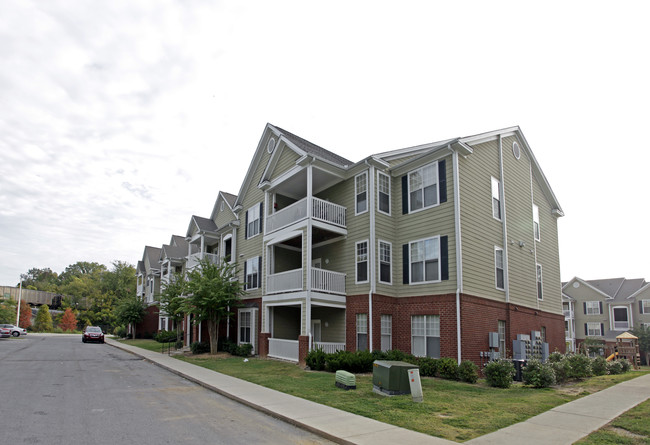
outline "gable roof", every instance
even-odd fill
[[[283,136],[294,145],[306,153],[339,165],[344,168],[353,164],[353,162],[306,140],[298,136],[279,127],[269,124],[269,126],[277,131],[278,136]]]
[[[563,292],[569,288],[570,283],[578,281],[588,287],[604,296],[609,300],[613,302],[626,300],[632,298],[641,291],[650,285],[643,279],[627,279],[623,277],[606,279],[589,280],[585,280],[575,277],[562,285]],[[565,296],[573,298],[568,295]]]
[[[151,269],[158,270],[155,266],[159,264],[160,254],[161,256],[162,249],[160,248],[149,246],[145,246],[143,257],[143,261],[146,265],[147,260]]]

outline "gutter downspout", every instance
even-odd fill
[[[500,176],[501,186],[500,195],[502,210],[502,234],[504,258],[504,277],[505,297],[506,303],[510,303],[509,280],[508,246],[507,241],[507,223],[506,214],[505,191],[505,184],[503,160],[503,156],[502,135],[499,135],[498,142]]]
[[[375,194],[374,183],[375,167],[371,165],[366,160],[366,163],[369,167],[368,205],[370,230],[368,254],[369,256],[369,270],[370,288],[368,298],[368,319],[368,350],[373,352],[373,314],[372,297],[376,290],[375,275],[375,204]]]
[[[456,297],[456,313],[457,335],[457,362],[460,364],[462,360],[462,343],[461,320],[460,295],[463,291],[462,256],[461,229],[460,206],[459,166],[458,153],[456,150],[452,150],[453,175],[454,187],[454,205],[455,221],[456,253],[457,286]]]

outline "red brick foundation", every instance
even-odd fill
[[[157,306],[153,305],[149,306],[145,309],[145,317],[140,323],[136,324],[136,336],[139,338],[150,338],[158,332],[159,320],[159,310]]]
[[[299,365],[303,367],[306,366],[306,357],[308,353],[309,342],[309,338],[308,336],[304,336],[300,335],[298,339],[299,343]]]
[[[260,333],[259,338],[258,353],[261,358],[266,358],[268,355],[269,347],[269,343],[270,333]]]

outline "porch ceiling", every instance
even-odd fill
[[[312,229],[312,244],[318,244],[322,242],[328,241],[335,238],[342,237],[339,233],[332,232],[315,226]],[[280,244],[287,246],[302,249],[302,236],[297,236],[295,237],[284,241]]]
[[[302,170],[276,186],[274,190],[275,192],[293,199],[298,200],[304,198],[307,194],[307,169]],[[312,171],[312,194],[314,195],[330,187],[340,181],[341,178],[331,173],[315,168]]]

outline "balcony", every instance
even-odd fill
[[[219,262],[220,257],[216,254],[207,253],[203,252],[200,252],[192,254],[188,257],[187,265],[187,269],[190,270],[197,266],[202,259],[208,259],[211,263],[216,264]]]
[[[266,230],[268,234],[307,218],[307,198],[302,199],[266,217]],[[346,228],[346,208],[342,206],[318,198],[312,197],[312,219],[331,224],[340,227]]]
[[[266,294],[272,294],[301,291],[304,290],[303,279],[303,269],[301,268],[274,274],[267,275],[266,290]],[[345,295],[345,274],[337,272],[316,268],[310,268],[312,286],[312,290],[327,293],[341,295]]]
[[[565,319],[574,319],[574,312],[571,310],[563,310],[564,315]]]
[[[299,342],[296,340],[289,340],[283,339],[269,338],[269,349],[268,356],[271,357],[290,361],[294,362],[298,362],[299,356]]]
[[[628,321],[614,321],[614,330],[626,330],[630,328],[629,323]]]

